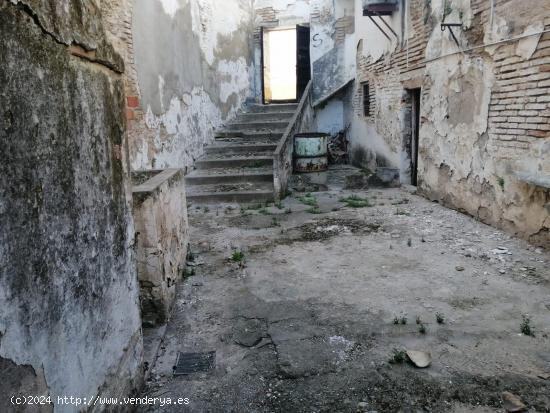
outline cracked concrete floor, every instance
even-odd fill
[[[150,411],[236,412],[344,412],[367,411],[390,412],[502,412],[501,392],[509,391],[521,398],[531,411],[550,411],[550,290],[550,254],[467,217],[401,189],[373,189],[365,191],[344,191],[341,184],[348,168],[331,171],[329,191],[313,194],[321,210],[314,214],[294,194],[281,205],[243,211],[229,204],[190,208],[192,249],[196,254],[196,273],[179,285],[178,296],[160,353],[147,386],[147,396],[188,397],[192,403],[186,407],[154,407]],[[199,352],[216,350],[215,370],[172,378],[172,368],[178,352]],[[432,366],[420,370],[407,363],[391,365],[388,361],[394,348],[430,351]],[[368,198],[373,207],[347,208],[339,199],[352,194]],[[522,315],[529,316],[536,337],[520,334]],[[229,262],[228,258],[236,249],[245,255],[242,263]],[[407,317],[407,324],[393,324],[395,318]],[[444,324],[436,322],[436,312],[444,315]],[[417,319],[426,327],[426,334],[421,334]]]

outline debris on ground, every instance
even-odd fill
[[[343,130],[331,136],[329,140],[328,147],[328,157],[329,163],[333,165],[342,164],[348,164],[348,144],[347,135],[349,128],[349,126]]]
[[[416,367],[421,368],[425,368],[430,366],[432,358],[430,353],[422,351],[410,350],[406,350],[406,354],[409,359]]]
[[[490,251],[495,255],[512,255],[508,248],[502,247],[498,247],[492,250]]]
[[[520,398],[512,393],[508,392],[503,392],[502,395],[503,403],[503,407],[505,411],[509,413],[522,412],[527,410],[527,406],[524,404]]]

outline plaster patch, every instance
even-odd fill
[[[208,64],[213,65],[215,58],[215,53],[218,47],[219,37],[230,36],[237,32],[241,26],[247,23],[250,16],[247,10],[243,9],[240,2],[233,1],[196,0],[191,2],[192,24],[192,31],[198,35],[201,49]]]
[[[166,14],[170,15],[171,18],[174,18],[177,12],[181,7],[179,3],[179,0],[160,0],[160,2]]]
[[[176,167],[191,167],[196,159],[203,153],[204,147],[212,141],[214,136],[213,131],[222,124],[222,114],[220,110],[202,87],[196,87],[186,95],[187,104],[177,97],[172,98],[166,112],[160,115],[155,115],[149,106],[146,112],[146,123],[149,128],[155,130],[152,138],[144,139],[137,143],[136,153],[132,158],[132,169],[137,170]]]
[[[250,71],[244,57],[240,57],[237,61],[231,61],[223,60],[218,63],[218,71],[221,82],[220,85],[220,98],[223,103],[227,103],[230,96],[234,94],[240,96],[243,91],[247,91],[249,87]]]
[[[516,49],[516,54],[526,60],[530,59],[536,50],[539,42],[542,35],[541,33],[544,29],[544,25],[542,22],[538,22],[529,26],[524,30],[523,35],[532,35],[522,39],[518,42]]]

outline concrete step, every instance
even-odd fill
[[[228,167],[233,168],[246,167],[252,168],[273,167],[273,154],[263,154],[265,155],[251,156],[227,156],[219,155],[221,156],[210,155],[195,162],[196,169],[201,170],[212,168],[223,168]]]
[[[242,131],[220,130],[215,133],[216,138],[239,138],[262,139],[266,138],[273,139],[280,139],[284,133],[284,128],[283,130],[269,131]]]
[[[224,145],[277,145],[280,139],[281,138],[269,137],[258,137],[254,138],[246,137],[217,137],[213,146]]]
[[[250,113],[250,112],[255,113],[255,112],[268,113],[292,112],[296,111],[298,104],[294,103],[289,104],[281,104],[259,105],[252,105],[246,108],[246,111]]]
[[[253,143],[222,144],[218,143],[212,146],[207,147],[205,151],[207,155],[214,154],[248,154],[269,153],[273,153],[277,147],[276,142],[264,144],[251,142]]]
[[[273,184],[273,168],[212,168],[205,170],[196,170],[190,173],[186,178],[186,184],[189,186],[235,183],[260,183],[260,182]]]
[[[187,197],[188,202],[195,203],[210,203],[231,202],[242,203],[270,201],[274,201],[274,192],[273,185],[259,184],[220,184],[216,185],[201,185],[188,188]]]
[[[261,121],[239,122],[232,122],[226,125],[224,129],[232,131],[238,130],[237,131],[241,130],[245,132],[252,131],[266,131],[268,132],[280,130],[284,131],[288,127],[289,122],[284,120],[274,120],[270,121]]]
[[[264,121],[274,121],[285,120],[289,123],[295,112],[291,111],[287,112],[277,112],[273,113],[267,112],[242,112],[238,114],[235,120],[237,122]]]

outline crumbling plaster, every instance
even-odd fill
[[[410,160],[403,149],[403,138],[408,132],[407,105],[407,89],[421,87],[422,91],[419,161],[419,189],[427,196],[468,213],[490,224],[505,228],[540,245],[549,245],[548,190],[528,182],[548,176],[548,115],[548,76],[544,64],[548,62],[548,39],[540,34],[550,23],[540,18],[550,14],[540,9],[540,3],[519,4],[508,0],[496,1],[492,15],[467,0],[450,1],[432,0],[419,16],[422,5],[417,2],[408,6],[403,45],[398,46],[386,41],[385,48],[362,32],[366,28],[357,19],[365,19],[356,13],[356,28],[360,41],[357,52],[359,69],[356,88],[360,91],[360,83],[367,80],[371,88],[371,117],[361,116],[362,94],[358,92],[350,136],[353,160],[372,167],[388,164],[401,170],[403,182],[407,182]],[[454,31],[461,49],[475,48],[465,53],[460,53],[448,30],[442,32],[438,26],[444,16],[446,22],[462,22],[462,27]],[[409,65],[409,52],[413,57],[421,47],[424,52],[425,65]],[[518,41],[500,43],[493,46],[479,47],[484,42],[498,42],[515,36],[527,36]],[[431,27],[425,45],[418,42],[422,25]],[[416,20],[411,20],[412,11],[416,11]],[[363,68],[377,68],[372,72]],[[521,180],[517,175],[528,176]]]
[[[496,105],[495,92],[514,90],[511,86],[497,87],[495,59],[500,58],[497,54],[507,49],[522,61],[529,61],[540,43],[541,34],[522,39],[510,45],[504,44],[494,46],[474,55],[456,54],[429,63],[426,67],[426,77],[430,92],[424,95],[422,113],[424,121],[421,128],[420,159],[421,190],[433,198],[471,214],[485,222],[505,228],[540,245],[550,246],[550,218],[545,206],[550,198],[547,190],[518,179],[518,173],[543,176],[549,172],[542,166],[550,161],[547,149],[549,140],[520,135],[516,137],[501,134],[489,125],[490,105]],[[485,40],[498,41],[517,35],[540,33],[544,28],[544,23],[524,4],[520,14],[516,8],[510,8],[510,3],[503,2],[497,5],[494,17],[485,24]],[[427,59],[450,54],[457,46],[439,30],[434,30],[428,44]],[[457,35],[461,44],[467,47],[469,25],[472,19],[470,2],[453,2],[453,11],[448,20],[463,18],[464,27]],[[525,98],[522,104],[511,106],[525,111],[530,103],[528,91],[520,92]],[[508,127],[523,121],[518,118],[509,118]],[[441,2],[433,2],[436,16]],[[543,112],[533,112],[531,116],[545,116]],[[507,139],[511,142],[502,147],[502,139]]]
[[[232,0],[221,2],[210,0],[136,0],[134,5],[133,24],[133,40],[142,114],[132,125],[130,152],[133,170],[172,167],[191,167],[207,145],[213,140],[213,131],[234,115],[252,93],[253,66],[251,48],[252,26],[252,3],[246,0]]]

